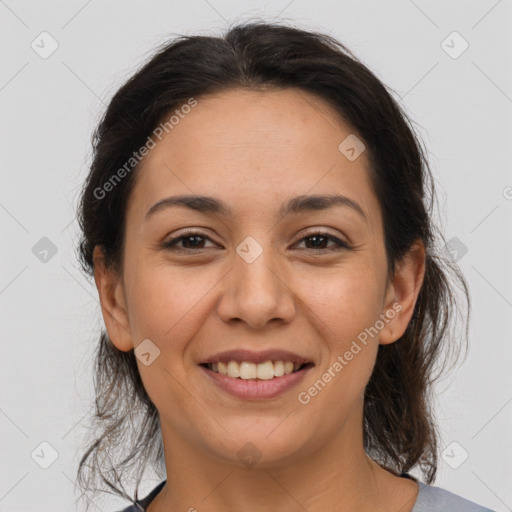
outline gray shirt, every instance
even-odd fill
[[[414,506],[412,512],[496,512],[467,500],[444,489],[437,487],[428,485],[418,481],[419,488],[419,492]],[[163,487],[166,481],[165,480],[155,487],[148,496],[134,504],[119,512],[145,512],[146,508],[156,496]]]
[[[412,512],[494,512],[492,510],[465,499],[442,488],[427,485],[419,481],[419,493]]]

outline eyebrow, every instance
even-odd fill
[[[353,200],[345,196],[333,194],[334,195],[303,195],[292,198],[282,205],[279,211],[279,216],[283,216],[308,212],[325,210],[335,207],[348,207],[354,210],[367,222],[367,218],[361,206]],[[154,204],[147,212],[145,218],[146,221],[156,213],[174,207],[183,207],[206,214],[225,216],[233,216],[233,211],[225,202],[214,197],[198,195],[182,195],[168,197],[161,200]]]

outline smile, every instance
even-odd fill
[[[291,374],[298,371],[307,366],[311,366],[312,363],[301,364],[283,360],[271,361],[271,360],[258,364],[246,361],[239,362],[232,360],[228,362],[206,363],[203,365],[210,370],[216,373],[233,378],[248,380],[253,379],[268,380]]]
[[[263,363],[237,362],[232,360],[228,362],[204,363],[199,365],[210,384],[236,398],[246,400],[265,400],[279,397],[298,385],[315,365],[311,363],[293,363],[289,361],[267,361]]]

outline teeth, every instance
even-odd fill
[[[238,378],[239,376],[240,378],[240,367],[238,363],[234,361],[230,361],[227,366],[227,375]]]
[[[257,365],[253,363],[247,362],[242,362],[239,367],[240,371],[240,378],[245,379],[253,379],[257,377]],[[229,377],[233,376],[228,374]],[[235,363],[236,364],[237,363],[233,361],[233,363]]]
[[[257,372],[257,378],[263,380],[268,380],[273,378],[274,376],[274,366],[272,362],[268,361],[262,364],[258,364],[256,368]]]
[[[221,374],[234,378],[240,378],[245,380],[252,379],[269,380],[275,377],[279,377],[290,374],[300,368],[301,364],[288,361],[268,361],[258,364],[243,361],[240,365],[237,361],[213,363],[208,365],[210,369]]]

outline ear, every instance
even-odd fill
[[[412,245],[412,246],[403,259],[397,266],[394,276],[388,285],[385,301],[385,306],[383,312],[389,320],[379,334],[379,343],[384,345],[392,343],[401,337],[404,333],[408,325],[413,314],[417,299],[422,286],[425,272],[425,251],[423,242],[419,240]]]
[[[102,248],[96,244],[93,252],[94,272],[94,277],[97,289],[99,294],[103,317],[109,338],[116,347],[122,351],[127,351],[133,348],[133,342],[129,332],[129,321],[127,316],[123,285],[121,277],[112,269],[107,268],[105,264],[105,260]]]

